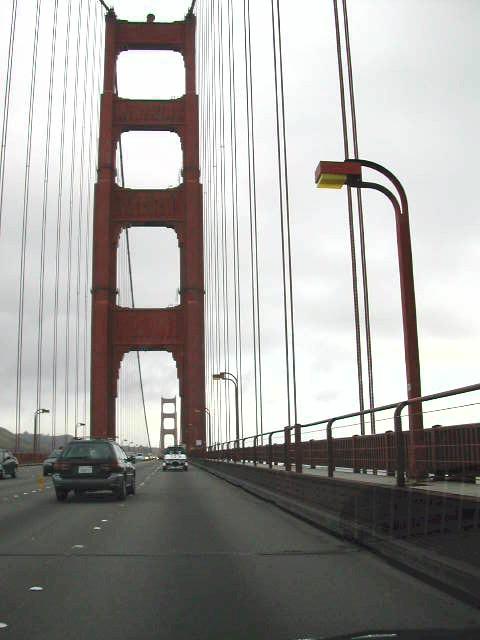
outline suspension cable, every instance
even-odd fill
[[[13,60],[14,47],[16,28],[16,21],[18,0],[13,0],[12,7],[10,29],[9,43],[7,61],[7,69],[5,86],[2,131],[0,154],[0,237],[1,235],[4,191],[7,138],[10,108],[11,83]]]
[[[136,355],[138,370],[142,402],[143,411],[148,442],[148,445],[151,451],[151,444],[145,400],[141,362],[139,351],[136,351]],[[135,308],[133,280],[131,258],[128,227],[126,227],[125,231],[127,254],[128,272],[130,292],[132,308]],[[119,151],[120,171],[121,187],[125,188],[125,180],[123,154],[123,150],[121,137],[119,137],[118,147]],[[117,77],[115,74],[115,90],[118,95]]]
[[[362,277],[364,316],[366,343],[367,364],[369,389],[369,403],[371,409],[375,406],[374,396],[371,333],[369,301],[368,278],[367,271],[363,208],[362,191],[359,187],[357,190],[357,202],[359,222],[359,231]],[[350,42],[347,6],[346,0],[342,0],[343,8],[346,55],[351,113],[352,131],[354,158],[359,158],[358,137],[353,78],[352,59]],[[373,413],[371,416],[371,434],[375,433],[375,423],[376,417]]]
[[[293,281],[290,216],[289,180],[288,171],[287,153],[284,85],[283,58],[282,47],[282,37],[279,0],[277,0],[277,22],[279,57],[279,72],[282,122],[283,152],[284,185],[285,187],[285,205],[286,219],[285,224],[287,236],[288,278],[289,297],[290,303],[289,307],[291,340],[292,380],[293,402],[293,414],[294,424],[298,423],[297,404],[296,363],[294,314]]]
[[[362,358],[359,310],[357,264],[355,242],[355,236],[351,187],[347,187],[348,214],[351,256],[352,280],[356,344],[357,371],[359,402],[360,411],[364,411],[364,402]],[[338,69],[340,92],[344,148],[345,158],[349,157],[348,135],[346,113],[344,80],[343,77],[343,69],[337,0],[333,0],[335,25]],[[365,434],[365,422],[363,414],[361,417],[361,434]]]
[[[101,92],[100,84],[101,68],[101,52],[102,44],[100,35],[103,21],[103,15],[100,8],[96,4],[94,25],[93,30],[95,34],[95,39],[93,44],[95,51],[94,58],[91,66],[90,93],[91,97],[90,104],[90,109],[88,167],[89,171],[86,213],[86,237],[84,258],[85,262],[84,297],[83,306],[84,314],[83,323],[84,327],[83,340],[83,414],[87,423],[87,374],[89,331],[88,313],[89,309],[90,259],[91,213],[93,208],[92,193],[92,186],[95,180],[94,173],[96,166],[96,146],[94,142],[97,136],[100,104],[99,96]],[[95,102],[98,107],[95,109]]]
[[[248,178],[250,225],[250,252],[251,274],[252,314],[253,333],[254,371],[256,414],[256,433],[263,433],[262,367],[259,297],[258,256],[257,212],[256,189],[256,177],[255,144],[253,94],[252,67],[250,4],[249,0],[243,0],[244,47],[246,66],[245,82],[246,100],[247,132]]]
[[[20,430],[22,406],[22,380],[23,346],[24,308],[26,259],[26,251],[29,211],[30,181],[30,167],[34,117],[34,108],[36,89],[36,79],[39,26],[41,9],[40,0],[37,0],[32,61],[27,132],[27,144],[25,164],[23,200],[23,208],[21,242],[20,271],[17,334],[17,356],[16,379],[16,432],[18,441]]]
[[[242,346],[241,297],[240,274],[239,227],[238,216],[238,173],[237,150],[237,135],[236,131],[237,125],[236,110],[235,53],[233,26],[233,13],[232,0],[228,0],[228,22],[229,26],[228,37],[228,52],[230,87],[230,138],[232,157],[231,171],[232,189],[232,226],[233,248],[234,285],[236,354],[237,374],[239,390],[239,407],[241,434],[243,439],[243,421]]]
[[[277,49],[274,9],[274,0],[271,1],[272,38],[275,93],[276,127],[277,155],[279,198],[282,269],[284,332],[285,362],[287,396],[287,423],[290,427],[292,423],[291,408],[290,377],[290,356],[288,328],[287,296],[286,275],[285,237],[284,218],[283,183],[280,134],[280,124],[278,86]]]
[[[69,202],[68,213],[68,227],[67,236],[68,240],[67,257],[66,294],[66,315],[65,338],[65,375],[64,404],[65,436],[69,425],[70,398],[70,351],[71,344],[70,331],[72,264],[73,240],[74,194],[77,159],[77,144],[78,138],[77,131],[77,127],[79,84],[79,66],[81,39],[82,35],[83,13],[84,1],[80,0],[78,8],[77,21],[76,47],[75,62],[75,72],[73,86],[74,96],[73,105],[70,168]]]
[[[36,377],[37,381],[36,396],[36,408],[41,408],[42,386],[43,330],[44,310],[45,266],[46,223],[47,219],[51,141],[52,108],[53,102],[53,88],[55,65],[55,59],[57,39],[58,0],[55,0],[52,28],[52,37],[50,57],[50,67],[48,97],[47,118],[46,135],[44,155],[44,175],[42,205],[41,234],[40,264],[39,275],[39,294],[37,344],[37,356]]]
[[[70,63],[70,58],[69,54],[70,46],[71,18],[72,8],[72,4],[68,2],[66,31],[65,42],[65,51],[63,65],[64,69],[60,134],[59,165],[57,205],[55,264],[54,295],[53,328],[52,373],[52,427],[53,447],[56,442],[57,388],[58,366],[58,330],[59,308],[60,274],[61,242],[63,219],[63,182],[65,147],[66,111],[68,79]]]
[[[101,6],[108,12],[112,11],[111,10],[111,8],[103,1],[105,0],[98,0]]]
[[[281,239],[284,320],[287,397],[287,404],[288,426],[292,426],[292,413],[294,425],[297,421],[295,351],[293,303],[292,263],[291,256],[290,217],[288,178],[288,171],[286,143],[285,101],[284,97],[282,45],[279,1],[276,2],[276,17],[274,0],[271,0],[272,36],[275,92],[277,155],[279,192]],[[290,364],[292,368],[292,375],[290,375]]]
[[[85,42],[85,46],[87,50],[84,60],[83,74],[84,74],[82,91],[84,98],[82,113],[82,120],[80,128],[82,139],[80,154],[79,188],[78,195],[78,215],[76,285],[75,337],[75,424],[78,420],[79,400],[80,388],[79,390],[80,374],[80,297],[82,274],[82,267],[83,263],[82,256],[83,248],[82,244],[83,228],[83,217],[86,223],[88,201],[85,207],[83,201],[84,192],[85,170],[89,166],[85,161],[85,157],[87,146],[87,136],[85,131],[87,111],[87,94],[88,66],[90,61],[91,41],[93,31],[90,27],[91,23],[91,13],[92,3],[88,7]],[[86,235],[88,236],[89,230],[86,225]],[[83,423],[85,420],[85,413],[83,416]]]

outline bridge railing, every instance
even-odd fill
[[[445,426],[436,425],[419,431],[402,430],[402,410],[410,405],[419,406],[423,403],[435,400],[480,391],[480,384],[475,384],[417,398],[341,415],[302,425],[287,427],[260,435],[249,436],[237,441],[219,444],[209,447],[206,454],[208,459],[255,465],[263,464],[269,467],[282,466],[287,472],[294,468],[296,473],[302,473],[305,466],[312,468],[325,467],[329,477],[333,477],[336,469],[348,470],[358,473],[367,471],[395,476],[398,486],[404,486],[406,474],[412,478],[425,477],[428,473],[440,478],[447,474],[462,477],[473,477],[480,474],[480,423]],[[387,411],[394,413],[386,420],[393,420],[394,429],[381,433],[366,435],[340,435],[343,429],[352,429],[356,424],[338,425],[343,420],[375,415]],[[312,426],[320,437],[308,438]]]

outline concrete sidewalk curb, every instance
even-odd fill
[[[414,538],[409,542],[384,536],[358,523],[347,520],[325,510],[310,506],[226,473],[195,460],[194,464],[203,470],[242,489],[247,492],[273,504],[287,512],[344,539],[354,542],[381,556],[390,563],[410,572],[436,586],[448,591],[475,606],[480,606],[480,571],[476,568],[444,555],[415,546]]]

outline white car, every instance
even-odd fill
[[[142,453],[138,453],[134,455],[136,456],[135,457],[136,461],[144,461],[146,460],[146,456]]]
[[[169,447],[164,450],[164,454],[162,468],[164,472],[170,469],[188,471],[188,462],[186,452],[183,447]]]

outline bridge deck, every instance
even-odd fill
[[[179,640],[195,638],[246,640],[330,637],[337,634],[369,629],[452,628],[480,625],[479,611],[381,561],[369,552],[319,530],[201,470],[193,468],[187,473],[162,473],[155,462],[138,464],[138,493],[122,503],[110,496],[73,498],[63,505],[56,502],[48,479],[46,490],[39,493],[35,468],[21,468],[17,480],[4,480],[0,485],[1,514],[7,523],[0,538],[0,622],[8,624],[7,634],[10,639],[41,638],[64,640],[66,631],[77,640],[106,637],[118,640],[172,638]],[[42,592],[30,593],[31,586],[44,587]]]

